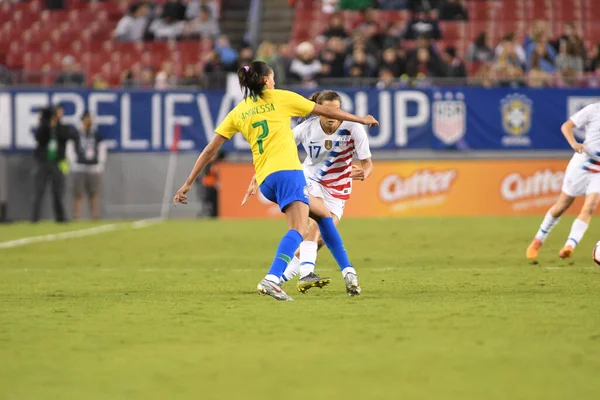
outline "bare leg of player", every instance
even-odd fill
[[[526,251],[526,257],[532,261],[536,259],[540,248],[553,227],[558,223],[562,215],[572,204],[575,198],[563,192],[562,191],[557,201],[549,210],[545,216],[543,221],[534,238]]]
[[[584,204],[579,214],[573,223],[572,227],[567,240],[563,248],[559,252],[559,257],[564,258],[572,257],[575,248],[582,238],[586,231],[593,214],[600,201],[600,193],[591,193],[586,196]]]

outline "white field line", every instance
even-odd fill
[[[13,248],[36,243],[57,241],[74,238],[78,238],[91,236],[115,230],[123,224],[106,224],[96,227],[83,229],[39,236],[28,237],[2,242],[0,242],[0,249],[4,249]],[[128,226],[133,229],[143,228],[149,226],[162,222],[163,220],[159,218],[135,221]]]

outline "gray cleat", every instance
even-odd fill
[[[344,278],[346,286],[346,291],[349,296],[356,296],[360,294],[361,290],[360,286],[358,282],[357,275],[353,273],[349,272]]]
[[[312,272],[306,276],[299,279],[297,283],[297,290],[302,293],[306,293],[309,289],[313,287],[317,287],[321,288],[327,285],[331,282],[331,279],[327,277],[322,278]]]
[[[263,279],[257,286],[257,290],[259,294],[263,295],[267,295],[272,297],[280,301],[293,301],[293,299],[285,293],[279,284]]]

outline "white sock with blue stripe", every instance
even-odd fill
[[[566,240],[565,246],[570,246],[575,248],[579,242],[580,242],[588,227],[587,223],[579,219],[575,219],[573,224],[567,242]]]
[[[300,279],[308,275],[312,272],[314,272],[317,257],[318,245],[316,242],[308,241],[303,241],[300,245]]]
[[[555,218],[551,215],[550,211],[548,211],[545,216],[543,221],[538,231],[535,236],[538,239],[543,242],[546,238],[552,229],[559,221],[561,217]]]

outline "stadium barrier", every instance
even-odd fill
[[[568,160],[552,159],[532,160],[465,160],[386,162],[375,162],[374,174],[365,181],[354,182],[351,199],[347,203],[343,215],[351,217],[451,216],[506,215],[539,215],[545,213],[556,199],[561,190],[565,170]],[[273,218],[282,217],[278,207],[259,193],[243,207],[239,205],[254,172],[250,164],[230,164],[221,166],[221,183],[220,208],[223,218]],[[570,210],[573,214],[580,209],[583,201],[579,198]]]
[[[570,115],[589,103],[600,101],[600,89],[532,89],[455,87],[442,88],[380,90],[372,88],[346,88],[340,90],[344,109],[360,115],[371,114],[380,120],[380,127],[369,129],[370,144],[373,151],[413,149],[456,150],[569,150],[568,146],[558,128]],[[135,152],[168,152],[172,144],[175,126],[181,126],[182,135],[178,150],[200,150],[212,137],[214,129],[240,99],[239,91],[170,91],[116,90],[102,91],[49,89],[11,90],[0,91],[0,148],[9,151],[32,150],[35,145],[33,134],[37,121],[37,110],[48,104],[63,103],[65,107],[64,123],[76,125],[85,109],[91,112],[100,134],[108,140],[112,151]],[[224,148],[229,152],[249,152],[249,144],[237,134]]]

